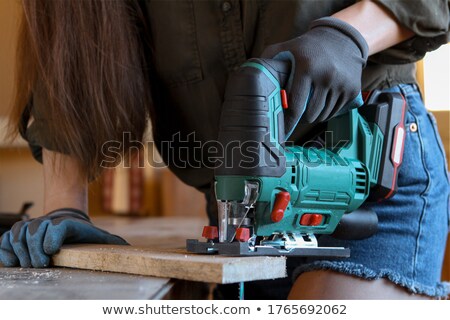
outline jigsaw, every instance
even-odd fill
[[[310,142],[302,145],[285,141],[284,110],[289,108],[285,87],[290,73],[290,64],[282,61],[261,59],[250,59],[231,75],[227,85],[221,118],[218,141],[224,148],[223,161],[215,168],[215,191],[218,208],[218,226],[205,226],[202,236],[207,240],[187,239],[187,250],[194,253],[236,255],[278,255],[334,257],[347,257],[351,254],[348,248],[338,247],[319,247],[317,239],[321,234],[330,234],[338,238],[361,239],[371,236],[376,232],[378,220],[374,211],[359,208],[366,201],[379,201],[391,197],[397,189],[397,178],[402,159],[405,136],[405,122],[406,104],[400,93],[372,92],[365,97],[365,103],[360,107],[344,111],[324,124],[325,128],[318,130]],[[326,143],[331,137],[333,144]]]

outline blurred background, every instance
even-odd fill
[[[194,189],[183,184],[166,168],[153,168],[147,165],[144,169],[136,168],[107,170],[101,178],[90,185],[90,216],[106,215],[169,216],[202,216],[206,215],[204,195]],[[0,0],[0,212],[17,212],[24,202],[33,202],[34,206],[28,211],[33,216],[43,215],[43,178],[41,165],[33,159],[25,141],[18,139],[11,144],[7,144],[4,138],[6,120],[12,100],[14,79],[14,56],[18,25],[19,9],[19,0]],[[436,117],[448,158],[449,158],[450,120],[450,45],[449,44],[427,55],[425,59],[417,64],[418,76],[427,107],[433,112]],[[443,275],[444,279],[450,279],[450,261],[447,260]],[[153,150],[146,150],[145,156],[154,155]],[[448,247],[446,257],[450,256]]]

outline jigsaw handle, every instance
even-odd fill
[[[250,59],[231,75],[227,83],[223,107],[221,116],[218,140],[224,150],[223,163],[219,164],[215,172],[215,176],[229,176],[280,177],[286,172],[284,152],[284,123],[281,90],[288,78],[290,70],[290,63],[282,61],[265,59]]]

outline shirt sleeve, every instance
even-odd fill
[[[450,0],[372,0],[387,9],[397,20],[400,24],[413,31],[415,36],[395,46],[370,57],[372,61],[389,64],[398,64],[415,62],[423,58],[426,53],[436,49],[450,40],[449,25],[450,25],[449,10]]]

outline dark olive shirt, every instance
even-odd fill
[[[144,2],[149,21],[152,45],[152,62],[154,66],[153,85],[154,108],[152,112],[153,135],[158,148],[171,169],[185,182],[200,189],[207,188],[213,178],[213,169],[205,167],[201,146],[204,142],[217,139],[218,126],[225,86],[229,74],[250,57],[258,57],[267,45],[289,40],[306,32],[311,20],[330,15],[356,2],[349,0],[307,0],[285,1],[252,0],[244,1],[235,0],[215,1],[156,1],[148,0]],[[415,37],[371,57],[363,72],[362,90],[390,87],[400,83],[415,83],[414,62],[422,58],[427,51],[431,51],[448,41],[449,29],[449,2],[445,0],[376,0],[396,17],[401,24],[415,32]],[[45,99],[35,98],[33,109],[35,119],[25,135],[38,159],[40,146],[53,150],[50,137],[45,133]],[[169,152],[170,146],[175,148]],[[166,141],[172,141],[171,146]]]

